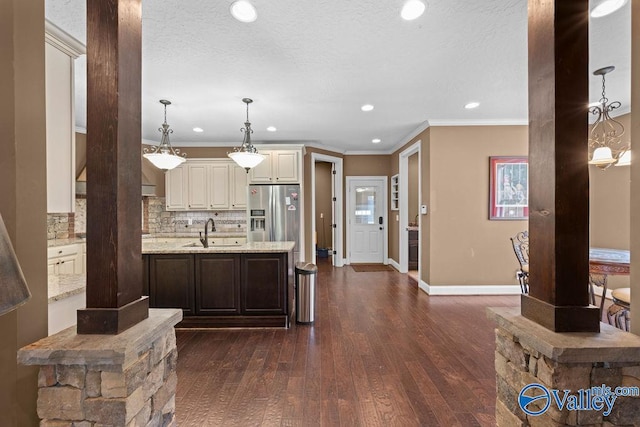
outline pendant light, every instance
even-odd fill
[[[181,153],[179,149],[174,149],[170,143],[169,134],[173,133],[173,130],[169,128],[166,118],[166,109],[167,105],[171,105],[171,102],[167,100],[160,100],[159,102],[164,105],[164,122],[161,128],[157,129],[162,133],[161,143],[156,147],[152,148],[144,148],[143,152],[146,154],[142,155],[151,162],[155,166],[160,169],[167,170],[173,169],[186,161],[186,153]]]
[[[258,153],[257,149],[251,144],[251,133],[253,133],[249,119],[249,104],[253,102],[253,100],[249,98],[243,98],[242,100],[246,105],[247,118],[244,124],[246,126],[240,130],[244,133],[244,139],[241,146],[237,148],[232,152],[227,155],[240,166],[246,169],[247,173],[252,168],[258,165],[264,160],[264,156]]]
[[[625,131],[622,124],[610,116],[611,112],[621,107],[621,103],[617,101],[609,103],[605,90],[605,75],[614,70],[615,66],[609,66],[597,70],[593,72],[594,75],[602,77],[602,95],[598,105],[592,106],[589,111],[598,117],[591,127],[588,143],[589,149],[589,164],[594,165],[603,170],[613,165],[628,165],[630,162],[630,147],[629,143],[622,140]]]

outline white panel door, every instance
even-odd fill
[[[349,218],[350,224],[350,263],[384,263],[384,233],[386,233],[384,221],[385,217],[385,185],[383,180],[372,180],[351,180],[349,186],[350,208]]]

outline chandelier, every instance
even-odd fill
[[[590,107],[589,112],[596,116],[596,120],[591,127],[588,143],[589,151],[589,164],[594,165],[603,170],[613,165],[620,166],[629,165],[631,155],[629,142],[625,142],[621,139],[625,132],[623,125],[618,121],[611,117],[609,113],[621,107],[621,103],[617,101],[609,103],[605,93],[605,75],[615,69],[614,65],[595,70],[592,74],[602,76],[602,96],[598,105]]]
[[[164,105],[164,122],[161,128],[157,129],[162,133],[161,143],[157,146],[152,148],[145,147],[143,151],[146,154],[142,155],[151,162],[155,166],[160,169],[167,170],[173,169],[185,161],[186,153],[181,153],[179,149],[175,149],[170,145],[169,134],[173,133],[173,130],[169,128],[166,118],[166,109],[167,105],[171,105],[171,102],[167,100],[160,100],[159,102]]]
[[[246,169],[247,173],[252,168],[256,166],[264,160],[264,156],[258,153],[257,149],[251,144],[251,133],[253,133],[249,119],[249,104],[253,102],[253,100],[249,98],[243,98],[242,100],[246,105],[247,118],[244,124],[246,126],[240,130],[244,133],[244,139],[240,147],[237,148],[232,152],[227,155],[240,166]]]

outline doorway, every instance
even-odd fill
[[[342,267],[344,263],[343,254],[343,195],[342,184],[343,180],[342,165],[342,158],[312,152],[311,157],[311,189],[312,193],[311,200],[312,205],[311,222],[311,228],[316,234],[316,238],[311,238],[311,262],[316,263],[318,256],[330,256],[331,264],[336,267]]]
[[[417,278],[418,285],[420,282],[422,242],[424,235],[421,229],[422,208],[421,191],[422,172],[420,166],[420,154],[421,140],[419,140],[399,154],[399,215],[400,219],[399,228],[399,262],[400,272],[405,273],[412,271]],[[413,269],[409,268],[410,251],[414,251],[411,255]],[[415,266],[414,257],[417,257],[417,266]],[[416,224],[410,228],[410,224]],[[410,243],[410,233],[412,238]]]
[[[371,176],[369,177],[347,177],[348,196],[347,201],[347,249],[349,263],[388,263],[387,256],[388,251],[386,226],[387,222],[387,176]]]

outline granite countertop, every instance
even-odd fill
[[[409,231],[419,231],[419,226],[408,226],[406,229]]]
[[[166,233],[144,234],[142,236],[143,241],[150,239],[178,239],[176,238],[185,239],[185,238],[198,239],[199,237],[199,232],[191,232],[189,233],[183,232],[181,233]],[[209,232],[208,235],[211,238],[224,238],[247,237],[247,232],[226,232],[218,231],[216,232]]]
[[[86,242],[86,238],[82,237],[71,237],[73,238],[61,239],[53,239],[47,240],[47,246],[50,247],[55,247],[69,245],[73,244],[84,243]]]
[[[61,300],[85,291],[86,285],[86,274],[62,274],[58,275],[48,275],[48,303],[50,303]]]
[[[197,253],[279,253],[292,251],[296,242],[253,242],[237,245],[213,245],[205,249],[198,241],[185,243],[184,242],[165,242],[159,241],[153,242],[143,241],[142,246],[142,254],[161,254],[180,253],[184,254]]]

